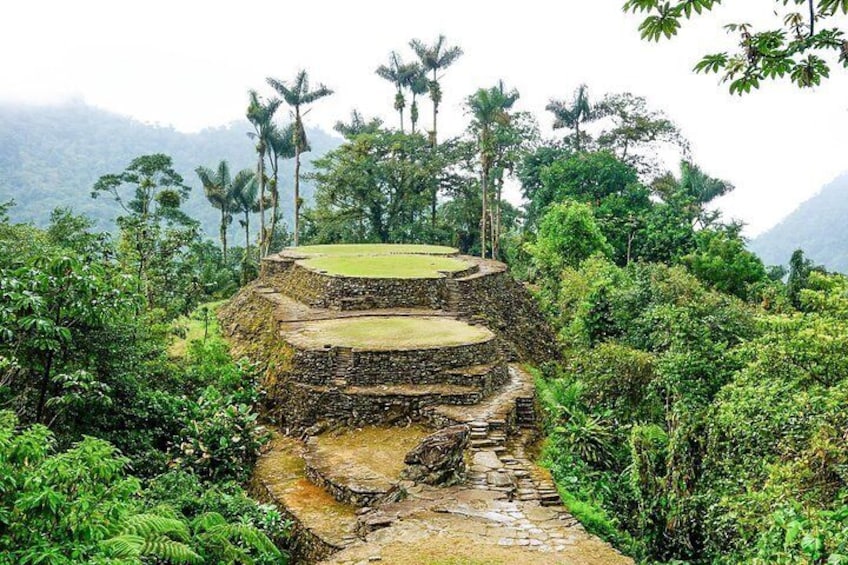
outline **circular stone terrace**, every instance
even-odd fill
[[[360,278],[416,279],[441,278],[450,273],[458,273],[474,268],[473,264],[456,257],[458,249],[442,246],[407,244],[340,244],[338,245],[319,245],[288,248],[282,251],[280,255],[297,261],[298,265],[319,273],[334,276]]]
[[[301,349],[317,349],[329,347],[337,347],[376,351],[397,350],[413,350],[452,347],[487,342],[494,338],[494,333],[481,326],[475,326],[450,318],[434,316],[365,316],[359,317],[318,320],[299,324],[297,329],[293,329],[286,334],[286,341]]]

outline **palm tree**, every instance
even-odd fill
[[[232,181],[232,190],[234,205],[233,212],[244,214],[240,224],[245,230],[245,246],[244,261],[247,262],[249,256],[250,244],[250,214],[258,212],[262,208],[262,204],[259,198],[259,185],[255,172],[249,169],[245,169],[236,174]]]
[[[403,64],[397,52],[392,51],[390,55],[389,64],[379,66],[375,71],[378,76],[390,82],[395,86],[396,90],[394,105],[395,110],[399,112],[400,120],[400,130],[403,134],[404,126],[403,113],[406,105],[406,101],[404,96],[403,91],[409,81],[410,67]]]
[[[265,223],[265,189],[266,185],[265,164],[265,157],[267,150],[268,132],[273,126],[273,118],[282,101],[273,98],[265,104],[254,89],[249,92],[250,101],[247,111],[247,117],[255,129],[249,135],[257,141],[256,149],[258,157],[256,175],[259,187],[260,239],[260,250],[265,249],[264,240],[266,236]]]
[[[412,134],[416,133],[416,127],[419,117],[419,112],[417,102],[417,97],[426,93],[429,91],[429,83],[427,79],[426,72],[424,68],[419,64],[415,63],[410,65],[410,72],[407,86],[412,94],[412,100],[410,110],[411,130]]]
[[[597,118],[589,99],[588,87],[584,84],[578,87],[570,101],[552,99],[546,107],[546,110],[552,112],[555,118],[553,129],[567,128],[574,131],[572,144],[577,152],[581,151],[583,138],[586,134],[581,130],[581,126]]]
[[[279,159],[292,159],[295,155],[294,140],[294,125],[291,123],[282,128],[273,123],[267,134],[267,149],[272,173],[272,177],[269,181],[270,204],[272,209],[272,213],[267,235],[262,239],[263,247],[262,253],[264,257],[268,255],[280,216],[279,207]]]
[[[413,39],[409,44],[419,58],[424,71],[432,71],[432,77],[428,86],[431,99],[433,103],[433,129],[431,133],[431,142],[434,147],[437,143],[437,119],[438,109],[442,96],[439,81],[443,77],[439,73],[455,62],[463,53],[459,46],[447,47],[445,35],[440,35],[432,45],[428,45],[417,39]]]
[[[473,117],[472,128],[477,135],[480,154],[481,170],[482,209],[481,226],[481,257],[486,258],[487,241],[487,228],[489,180],[497,149],[494,128],[498,125],[507,125],[510,119],[509,110],[519,98],[519,92],[514,89],[507,92],[501,80],[497,86],[487,89],[480,89],[473,95],[468,98],[467,105]],[[493,254],[495,245],[493,241]]]
[[[332,90],[321,84],[314,89],[310,90],[308,74],[305,70],[300,70],[292,83],[288,84],[270,77],[267,78],[268,84],[273,87],[294,111],[293,143],[295,148],[294,201],[294,220],[293,241],[294,247],[298,246],[299,240],[299,212],[301,203],[299,187],[300,177],[300,155],[308,146],[302,118],[305,113],[301,113],[301,108],[309,105],[320,99],[333,94]]]
[[[232,187],[232,181],[228,164],[226,160],[222,160],[215,171],[206,167],[200,166],[194,169],[202,184],[206,197],[213,207],[221,211],[219,232],[222,249],[223,263],[227,263],[227,234],[228,226],[232,221],[232,213],[234,206]]]

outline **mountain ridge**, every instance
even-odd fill
[[[830,270],[848,273],[848,187],[848,172],[845,172],[826,185],[816,194],[799,205],[796,209],[777,224],[749,242],[749,248],[761,257],[766,264],[787,265],[792,253],[797,249],[802,249],[807,257],[817,264],[821,264]]]
[[[207,237],[217,237],[219,214],[207,201],[194,169],[200,165],[215,168],[221,159],[229,161],[232,172],[255,167],[256,157],[254,143],[246,136],[253,128],[245,119],[191,133],[181,132],[172,127],[149,124],[77,101],[71,101],[58,105],[37,105],[0,103],[0,203],[14,199],[16,204],[9,213],[14,221],[46,225],[53,208],[66,206],[95,219],[98,229],[112,230],[118,210],[109,198],[91,199],[91,187],[102,174],[121,172],[136,156],[152,153],[165,153],[173,158],[175,168],[192,189],[184,208],[193,217],[199,220]],[[304,169],[308,171],[312,160],[341,143],[341,139],[316,128],[306,128],[313,151],[304,155]],[[290,219],[293,194],[293,161],[284,161],[280,167],[281,202],[285,221]],[[301,191],[307,200],[311,200],[313,188],[309,182],[303,182]]]

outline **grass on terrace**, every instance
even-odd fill
[[[404,254],[447,255],[458,253],[457,249],[444,246],[412,244],[337,244],[333,245],[320,245],[302,246],[285,250],[304,255],[371,255]]]
[[[405,455],[419,444],[431,432],[417,425],[404,427],[382,427],[374,426],[328,432],[317,437],[316,441],[325,463],[341,471],[348,469],[365,469],[367,477],[350,477],[355,479],[379,476],[391,481],[399,479],[403,469]]]
[[[397,254],[393,255],[331,255],[315,257],[303,260],[301,264],[308,268],[325,272],[329,274],[351,277],[378,278],[438,278],[442,276],[440,271],[454,272],[461,271],[469,267],[469,263],[453,258],[435,255],[409,254]]]
[[[482,342],[491,338],[493,334],[483,327],[470,325],[453,319],[436,317],[373,316],[369,317],[345,318],[314,321],[306,324],[301,328],[288,334],[287,339],[296,345],[307,348],[319,348],[326,345],[374,350],[413,349],[457,345]]]

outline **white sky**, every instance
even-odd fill
[[[416,36],[430,42],[439,32],[464,49],[465,55],[449,70],[443,83],[444,102],[440,112],[440,131],[447,135],[459,133],[465,124],[461,101],[478,87],[489,86],[501,78],[521,92],[519,108],[534,112],[547,135],[552,118],[543,109],[550,97],[569,97],[579,83],[586,82],[596,97],[610,91],[629,91],[643,96],[675,120],[692,143],[695,160],[711,174],[732,181],[738,189],[720,203],[727,215],[747,222],[750,236],[766,229],[848,167],[848,72],[838,69],[822,88],[803,92],[785,84],[767,84],[761,91],[743,98],[731,97],[714,76],[695,75],[690,70],[701,54],[733,46],[719,26],[732,21],[771,20],[769,2],[738,2],[687,26],[679,38],[656,45],[638,39],[638,17],[621,12],[622,0],[429,1],[423,2],[368,0],[287,2],[277,1],[101,0],[4,0],[0,10],[0,99],[44,103],[75,97],[102,108],[187,131],[220,125],[243,116],[248,88],[264,90],[266,75],[288,80],[301,67],[308,69],[313,80],[327,83],[337,94],[317,104],[308,121],[328,130],[355,107],[394,126],[393,88],[373,73],[394,48],[406,53],[407,40]],[[430,103],[422,103],[422,122],[430,122]]]

